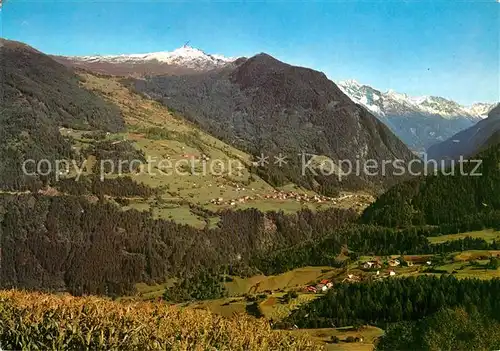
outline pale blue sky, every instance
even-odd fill
[[[69,55],[138,53],[158,51],[169,51],[181,46],[186,42],[207,52],[235,56],[249,56],[261,52],[266,52],[284,61],[321,70],[334,80],[354,79],[382,90],[392,89],[412,95],[440,95],[467,104],[477,101],[495,102],[499,100],[499,57],[500,5],[495,1],[324,1],[308,2],[286,1],[282,2],[192,1],[43,1],[7,0],[2,10],[1,27],[3,37],[25,42],[47,53]]]

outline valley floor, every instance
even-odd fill
[[[232,277],[231,281],[224,284],[229,296],[225,298],[180,304],[185,307],[208,310],[216,314],[229,318],[234,315],[246,313],[248,305],[256,301],[265,318],[276,322],[284,319],[293,311],[301,306],[323,296],[323,292],[308,292],[307,287],[315,286],[325,280],[333,282],[333,291],[336,283],[345,282],[371,281],[385,279],[396,279],[411,276],[450,274],[460,279],[472,278],[486,280],[500,277],[500,268],[496,269],[487,266],[491,257],[500,257],[500,250],[469,250],[443,255],[403,255],[381,256],[363,256],[343,268],[337,268],[325,266],[299,268],[274,276],[257,275],[248,278]],[[324,343],[328,350],[373,350],[375,340],[384,333],[376,327],[366,326],[357,329],[333,328],[304,330],[316,339]],[[431,241],[440,242],[471,236],[495,241],[500,232],[492,230],[483,231],[441,236],[430,238]],[[138,285],[139,296],[129,298],[151,299],[161,297],[165,290],[165,285],[148,286],[143,284]],[[369,269],[362,266],[369,261],[380,261],[381,267]],[[297,295],[292,298],[285,298],[291,291]],[[345,342],[350,336],[357,340],[352,342]],[[338,342],[331,342],[334,336],[338,337]],[[402,262],[393,267],[394,262]]]

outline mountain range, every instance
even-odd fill
[[[204,83],[220,87],[214,92],[227,91],[241,107],[243,125],[234,124],[236,130],[251,145],[253,123],[270,133],[282,130],[283,138],[290,138],[298,124],[304,125],[311,138],[301,143],[324,142],[323,137],[314,133],[325,128],[338,135],[349,134],[352,138],[338,142],[353,150],[344,150],[328,144],[332,151],[355,154],[358,148],[368,148],[369,157],[412,157],[410,151],[382,123],[355,104],[319,72],[284,64],[266,55],[260,55],[238,64],[237,68],[211,72],[216,76],[202,74],[175,77],[188,89],[178,95],[194,92],[193,108],[206,113],[199,116],[200,128],[186,120],[181,112],[173,112],[158,102],[127,89],[124,79],[77,71],[60,64],[41,52],[21,43],[2,40],[0,50],[3,73],[0,93],[4,96],[0,118],[0,241],[2,251],[0,270],[0,288],[16,288],[122,295],[135,291],[135,284],[141,282],[163,282],[170,277],[180,277],[231,262],[234,270],[238,260],[244,266],[252,255],[299,244],[353,220],[357,213],[352,209],[337,208],[337,198],[320,196],[319,191],[325,191],[323,182],[314,193],[288,181],[283,188],[271,185],[258,174],[249,155],[206,133],[203,129],[232,123],[225,113],[217,125],[214,117],[223,112],[219,95],[207,95],[206,100],[214,99],[212,105],[202,104]],[[99,179],[99,166],[104,161],[144,160],[149,159],[169,159],[175,164],[188,158],[200,166],[202,158],[228,162],[240,160],[239,174],[216,170],[204,173],[181,168],[179,173],[161,176],[156,167],[145,173],[130,168]],[[79,179],[74,172],[46,172],[57,160],[91,161]],[[310,109],[316,111],[333,101],[339,110],[337,115],[316,113],[313,120],[301,121],[300,116],[310,117]],[[49,161],[50,166],[23,170],[26,159]],[[279,167],[265,171],[270,181],[277,181]],[[268,212],[277,208],[291,209],[292,215]],[[277,112],[261,122],[250,117],[265,117],[272,107]],[[273,141],[264,132],[261,145],[269,146]],[[320,209],[325,204],[325,212],[317,216],[312,209]],[[292,115],[278,112],[300,110],[302,114]],[[288,85],[282,83],[283,76],[291,78]],[[284,145],[283,140],[277,139],[277,147]],[[146,88],[155,83],[146,81]]]
[[[394,179],[390,177],[374,177],[354,176],[349,178],[355,185],[346,180],[340,185],[335,177],[301,173],[298,155],[305,153],[329,157],[337,166],[339,160],[349,160],[354,164],[355,160],[411,160],[413,156],[409,149],[384,125],[367,110],[353,102],[323,73],[310,69],[287,64],[263,53],[248,59],[240,59],[222,68],[192,75],[170,76],[150,76],[135,80],[133,84],[137,90],[179,112],[214,135],[257,156],[263,153],[269,155],[286,154],[290,163],[281,168],[268,165],[262,172],[271,172],[263,177],[274,179],[273,183],[282,184],[290,181],[312,188],[332,189],[353,186],[357,188],[385,186]]]
[[[476,103],[470,106],[464,106],[454,101],[441,97],[433,96],[413,97],[391,90],[383,92],[367,85],[360,84],[354,80],[336,82],[339,88],[355,102],[363,106],[383,122],[414,151],[423,152],[433,145],[444,141],[460,131],[470,127],[484,118],[494,105],[487,103]],[[194,74],[228,66],[233,66],[239,61],[234,58],[208,54],[198,49],[186,45],[171,52],[157,52],[141,54],[92,56],[53,56],[54,59],[64,64],[106,74],[120,75],[140,77],[146,75],[183,75]]]
[[[441,97],[432,96],[412,97],[406,94],[393,91],[382,92],[367,85],[361,84],[353,80],[338,82],[339,87],[353,100],[366,108],[386,124],[411,148],[416,151],[424,151],[433,145],[442,142],[462,130],[472,126],[486,117],[489,111],[493,108],[495,104],[479,103],[468,106],[461,105],[454,101]]]

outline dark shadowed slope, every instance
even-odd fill
[[[496,131],[495,131],[491,137],[482,145],[481,151],[485,150],[494,146],[498,144],[500,144],[500,129]]]
[[[292,180],[297,183],[311,187],[318,187],[325,192],[336,187],[381,187],[394,181],[393,177],[351,177],[340,185],[336,176],[327,177],[309,174],[305,177],[301,176],[298,154],[302,152],[327,156],[336,161],[362,159],[391,160],[396,159],[411,160],[413,156],[406,146],[384,125],[363,108],[354,103],[331,81],[323,73],[310,69],[288,65],[265,54],[260,54],[248,59],[237,60],[235,64],[218,70],[190,76],[157,76],[135,81],[135,87],[150,97],[160,100],[168,106],[181,112],[204,129],[256,155],[262,152],[270,156],[282,153],[289,157],[288,167],[279,168],[272,165],[260,170],[262,175],[268,174],[268,180],[278,184]]]
[[[428,151],[428,158],[437,160],[448,159],[452,160],[457,159],[461,156],[467,157],[475,154],[486,147],[492,145],[496,135],[497,140],[500,130],[500,104],[489,112],[488,116],[485,120],[481,121],[472,127],[457,134],[442,143],[430,147]]]
[[[86,129],[98,129],[116,131],[124,129],[124,122],[118,109],[81,87],[79,78],[69,69],[36,50],[21,43],[0,39],[0,91],[2,112],[0,116],[0,188],[19,189],[29,184],[22,174],[21,163],[27,159],[53,159],[64,156],[70,156],[72,151],[68,141],[61,136],[58,128],[62,126]]]

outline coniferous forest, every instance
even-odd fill
[[[425,276],[384,280],[367,284],[363,283],[341,284],[323,297],[292,313],[283,323],[290,325],[297,325],[303,328],[325,328],[338,326],[371,324],[376,325],[382,325],[404,321],[415,321],[433,314],[444,308],[452,308],[461,307],[471,310],[478,310],[482,315],[497,319],[500,318],[500,302],[498,298],[500,291],[500,279],[485,281],[470,279],[459,280],[449,275],[438,277]]]
[[[500,209],[500,147],[496,145],[472,157],[480,163],[467,163],[463,165],[466,176],[460,174],[460,166],[455,166],[457,174],[453,175],[446,175],[449,170],[445,170],[445,174],[440,172],[435,176],[428,176],[420,179],[416,179],[396,185],[384,194],[364,212],[362,222],[392,227],[402,227],[412,225],[436,225],[460,223],[464,217],[479,216],[484,213]],[[472,174],[482,174],[476,177]]]
[[[120,207],[103,199],[91,201],[78,196],[10,195],[0,195],[0,235],[2,242],[1,286],[54,291],[69,291],[75,294],[98,294],[121,295],[133,292],[135,283],[143,281],[160,282],[167,278],[195,272],[202,267],[208,268],[236,262],[240,259],[245,264],[253,254],[268,252],[319,238],[327,232],[355,220],[354,212],[347,210],[330,210],[316,214],[309,211],[303,211],[293,215],[285,215],[280,212],[264,214],[256,210],[222,212],[219,228],[202,230],[170,221],[154,219],[150,213],[133,210],[123,212]],[[275,230],[267,230],[264,225],[267,220],[277,223]]]

